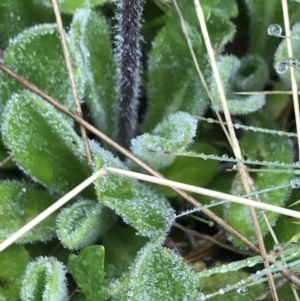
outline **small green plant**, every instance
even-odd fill
[[[229,0],[155,1],[126,0],[110,2],[104,0],[84,1],[58,0],[60,13],[55,12],[56,1],[18,0],[2,0],[0,4],[0,37],[4,54],[0,64],[0,100],[1,120],[0,159],[4,160],[1,166],[0,199],[0,300],[90,300],[134,300],[138,301],[155,300],[260,300],[268,298],[291,300],[300,286],[299,269],[298,214],[300,194],[297,175],[300,161],[292,151],[298,143],[293,125],[287,126],[293,119],[285,112],[290,105],[287,95],[266,96],[263,90],[271,86],[274,90],[294,87],[299,75],[298,58],[300,7],[296,2],[289,3],[288,10],[293,25],[291,35],[278,44],[278,37],[282,37],[283,22],[280,1]],[[235,255],[231,263],[217,262],[215,268],[196,269],[203,258],[197,258],[196,263],[189,264],[180,253],[191,251],[173,247],[180,241],[186,243],[178,229],[185,229],[194,242],[196,236],[181,224],[192,225],[191,219],[183,217],[198,210],[205,215],[193,218],[212,224],[217,223],[226,230],[225,237]],[[250,41],[249,51],[231,51],[228,42],[237,48],[237,42],[245,34]],[[193,196],[180,191],[181,183],[193,184],[185,189],[204,194],[199,203]],[[289,39],[293,37],[294,57],[290,56]],[[154,168],[160,170],[165,177],[177,182],[164,181]],[[83,118],[75,100],[77,95],[81,102]],[[247,252],[246,258],[238,261],[238,252]],[[290,78],[288,68],[295,68],[295,76]],[[85,141],[83,126],[91,132]],[[143,175],[144,169],[160,180]],[[158,187],[137,179],[166,185]],[[296,112],[295,117],[298,132],[299,116]],[[60,31],[60,17],[65,31]],[[67,42],[63,53],[64,34]],[[87,160],[90,151],[93,163]],[[234,126],[230,114],[235,116]],[[220,130],[220,123],[227,139]]]

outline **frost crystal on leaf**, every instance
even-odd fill
[[[175,156],[172,155],[172,152],[183,152],[193,141],[193,137],[195,136],[197,127],[197,120],[187,113],[183,112],[178,112],[168,117],[153,130],[151,134],[144,134],[136,138],[131,141],[131,148],[132,152],[144,160],[153,167],[158,169],[168,166],[175,160]]]

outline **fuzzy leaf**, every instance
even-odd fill
[[[277,158],[281,162],[291,164],[292,160],[291,145],[290,141],[285,137],[277,135],[270,135],[262,133],[252,132],[247,132],[245,136],[241,139],[241,144],[247,157],[253,159],[268,160],[271,158]],[[244,235],[252,240],[256,239],[255,233],[248,207],[230,202],[224,209],[224,217],[228,223],[237,229]],[[279,171],[275,173],[274,170],[277,167],[265,167],[271,172],[259,172],[254,176],[254,185],[256,190],[261,190],[272,186],[276,186],[290,183],[291,174],[287,173],[283,173]],[[287,187],[267,192],[259,195],[262,202],[278,206],[282,206],[289,193],[290,188]],[[271,128],[272,126],[268,120],[263,117],[265,116],[256,113],[256,115],[249,118],[250,125],[266,128]],[[232,194],[244,194],[240,179],[236,179],[232,187]],[[264,235],[267,233],[267,226],[261,213],[261,211],[257,211],[258,218],[261,230]],[[271,212],[265,212],[271,224],[275,224],[278,214]],[[232,238],[234,242],[240,246],[244,246],[241,242],[234,238]]]
[[[60,40],[57,30],[57,24],[45,24],[32,27],[24,31],[14,39],[6,51],[4,58],[4,63],[16,72],[21,75],[51,96],[55,98],[70,108],[74,108],[74,103]],[[24,89],[24,86],[14,80],[7,75],[1,72],[0,75],[0,99],[2,106],[7,103],[12,94]],[[84,86],[80,69],[77,68],[77,63],[73,63],[77,81],[77,88],[79,93],[79,97],[82,98]]]
[[[63,12],[72,14],[76,12],[76,10],[81,9],[89,9],[95,6],[100,5],[108,1],[106,0],[87,0],[89,1],[83,0],[57,0],[58,4],[61,11]],[[42,0],[41,2],[47,6],[52,6],[52,4],[51,0]],[[40,0],[36,0],[34,1],[39,1],[40,3]]]
[[[51,300],[60,301],[64,301],[68,300],[67,280],[65,274],[66,274],[66,270],[63,264],[59,262],[56,258],[52,257],[39,257],[34,261],[30,263],[27,267],[25,275],[23,279],[21,290],[21,299],[24,301],[53,301]]]
[[[116,218],[113,212],[108,208],[98,202],[86,200],[81,200],[62,210],[57,219],[57,235],[63,245],[70,249],[80,249],[90,245],[96,242],[112,225],[115,222]]]
[[[61,114],[57,114],[56,110],[33,93],[29,92],[23,92],[22,94],[14,95],[7,105],[4,116],[5,116],[2,127],[2,132],[6,145],[11,151],[18,166],[22,169],[34,179],[51,189],[62,192],[67,192],[79,184],[84,180],[91,175],[91,171],[85,159],[83,146],[81,140],[70,126],[63,118]],[[83,193],[87,198],[94,199],[94,192],[92,187],[88,187]]]
[[[218,63],[218,67],[223,86],[227,100],[228,107],[230,112],[235,115],[248,114],[256,111],[262,107],[265,103],[265,97],[263,94],[259,95],[254,95],[247,97],[242,96],[234,94],[235,90],[239,89],[235,81],[239,79],[243,82],[238,83],[241,85],[247,85],[256,84],[258,80],[258,76],[261,72],[257,75],[257,79],[253,80],[253,82],[249,79],[245,79],[243,75],[247,70],[246,66],[241,69],[241,63],[236,57],[232,56],[221,56]],[[214,108],[218,111],[222,111],[222,107],[217,88],[214,78],[212,77],[210,86],[211,94],[214,104]],[[250,77],[255,73],[251,72]]]
[[[55,17],[52,8],[43,6],[39,1],[32,0],[28,0],[25,2],[22,0],[1,0],[0,5],[0,30],[1,40],[4,42],[6,46],[9,44],[9,40],[13,38],[18,34],[24,30],[24,29],[37,24],[47,23],[51,23],[55,22]]]
[[[45,190],[38,190],[28,184],[14,181],[4,181],[0,183],[0,214],[1,218],[0,229],[0,241],[3,241],[9,237],[27,223],[55,202],[56,199]],[[27,242],[31,242],[39,240],[45,241],[55,236],[55,219],[56,215],[54,213],[31,230],[18,239],[18,242],[24,243]]]
[[[88,300],[106,301],[109,297],[109,293],[106,281],[104,275],[104,246],[95,245],[86,248],[82,250],[78,256],[74,254],[70,254],[68,261],[70,270],[76,282],[86,296]]]
[[[169,301],[167,300],[174,301],[191,300],[198,296],[196,288],[196,277],[195,275],[184,260],[167,249],[159,246],[153,245],[149,243],[140,251],[136,261],[131,272],[130,279],[130,289],[127,293],[128,300],[135,301],[145,300]]]
[[[232,41],[236,31],[234,24],[230,22],[228,18],[221,13],[223,12],[216,11],[212,11],[211,15],[208,21],[207,22],[207,28],[209,33],[211,37],[211,42],[215,52],[217,53],[221,53],[225,45],[230,41]],[[200,79],[198,75],[199,81]],[[223,2],[225,1],[220,1]]]
[[[132,263],[136,256],[138,251],[148,242],[147,238],[138,235],[135,229],[131,227],[125,227],[115,224],[115,226],[108,231],[104,236],[102,240],[104,247],[106,251],[105,262],[105,267],[106,275],[109,280],[120,278],[123,275],[128,272],[128,268]]]
[[[11,301],[18,301],[19,299],[20,288],[22,281],[22,277],[24,273],[26,266],[30,259],[29,255],[25,248],[19,245],[13,245],[0,253],[0,301],[2,296]]]
[[[286,40],[283,40],[280,44],[277,49],[274,58],[274,63],[283,62],[287,60],[289,56],[288,55],[287,44]],[[290,88],[291,87],[290,72],[285,72],[283,73],[279,73],[280,78],[286,86]],[[293,46],[293,54],[295,58],[299,58],[300,56],[300,48],[299,50],[300,45],[300,41],[299,39],[295,39],[292,44]],[[291,33],[292,37],[299,37],[300,35],[300,23],[296,23],[293,27]],[[294,67],[296,80],[299,81],[300,77],[300,70],[299,68],[295,68]]]
[[[131,141],[132,146],[131,149],[133,153],[141,158],[156,169],[165,167],[171,164],[175,160],[175,156],[169,155],[173,152],[180,152],[185,150],[188,145],[192,143],[193,138],[196,134],[197,124],[197,120],[187,113],[179,112],[178,113],[171,115],[162,122],[153,130],[151,135],[146,133],[136,138]]]
[[[284,24],[282,10],[282,6],[278,4],[277,0],[262,1],[260,0],[246,0],[246,5],[247,5],[251,20],[250,21],[251,35],[250,50],[252,54],[257,54],[270,61],[275,49],[278,44],[278,39],[267,35],[267,31],[269,25],[274,24]],[[291,24],[299,20],[299,15],[300,9],[299,4],[289,0],[288,10],[289,8],[289,16]],[[261,32],[265,32],[266,34],[261,34]]]
[[[154,42],[154,46],[151,55],[149,91],[151,99],[151,103],[145,127],[148,132],[152,130],[156,125],[169,115],[180,111],[184,111],[193,115],[202,116],[208,104],[205,90],[200,80],[195,67],[189,50],[186,44],[182,45],[177,43],[168,32],[165,27],[159,33]],[[211,72],[207,60],[202,60],[199,65],[205,75],[210,76]],[[198,58],[204,56],[204,51],[197,49],[195,51]]]
[[[117,116],[117,106],[116,73],[116,64],[114,60],[108,27],[102,19],[96,13],[89,10],[82,9],[75,12],[69,34],[70,40],[73,45],[77,55],[82,57],[77,60],[81,62],[80,67],[86,79],[85,100],[88,105],[95,123],[100,130],[107,134],[112,138],[116,136]]]
[[[141,235],[145,236],[164,235],[170,226],[169,223],[170,218],[174,213],[166,199],[161,196],[155,191],[148,186],[135,180],[116,175],[107,175],[95,181],[96,192],[100,201],[112,209],[123,218],[125,222],[131,225],[137,229]],[[94,167],[96,172],[104,166],[114,167],[126,169],[123,163],[118,159],[113,157],[111,153],[102,149],[97,144],[91,144],[92,149],[95,160]]]

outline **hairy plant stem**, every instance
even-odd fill
[[[120,39],[117,49],[117,58],[119,59],[120,77],[120,97],[119,112],[118,135],[118,140],[121,145],[129,150],[131,138],[134,138],[137,120],[138,102],[140,79],[140,60],[141,54],[139,45],[140,41],[141,18],[142,12],[142,0],[122,0],[120,22],[119,26],[120,35],[119,39]]]

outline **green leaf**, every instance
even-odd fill
[[[216,11],[212,11],[211,15],[208,21],[207,22],[207,28],[210,36],[211,42],[213,48],[216,53],[221,53],[224,47],[228,42],[232,41],[236,31],[234,24],[229,21],[229,19],[220,12]],[[198,75],[199,81],[200,79]]]
[[[72,14],[76,12],[76,10],[81,9],[89,9],[95,6],[100,5],[108,1],[109,0],[87,0],[89,1],[83,0],[57,0],[58,4],[61,11],[63,12]],[[51,0],[42,0],[43,4],[45,4],[47,6],[52,6],[52,4]],[[39,0],[34,0],[37,1],[41,1]]]
[[[117,214],[121,216],[125,222],[131,225],[138,230],[141,235],[150,237],[160,235],[164,236],[170,225],[170,220],[173,215],[173,211],[166,199],[164,198],[148,186],[135,180],[130,179],[123,176],[115,175],[107,175],[95,181],[96,192],[99,199],[102,203],[114,210]],[[94,163],[94,170],[97,171],[106,166],[127,169],[119,159],[113,157],[111,153],[100,148],[97,144],[93,143],[91,146],[95,162]]]
[[[6,51],[4,58],[4,63],[16,72],[37,86],[51,96],[70,108],[74,108],[74,103],[69,80],[65,62],[62,50],[61,42],[58,33],[56,24],[45,24],[29,28],[16,37]],[[19,83],[2,72],[0,74],[0,99],[2,106],[7,103],[13,93],[17,93],[24,89],[24,86]],[[77,62],[73,61],[73,65],[77,83],[77,88],[80,98],[82,98],[84,86],[83,80],[80,69],[77,68]]]
[[[287,44],[286,40],[283,40],[278,47],[275,54],[274,59],[274,63],[278,63],[286,61],[289,57],[288,55]],[[279,73],[280,78],[285,85],[290,89],[291,85],[290,72],[285,72],[283,73]],[[292,44],[293,46],[293,52],[294,58],[299,58],[300,56],[300,41],[299,39],[295,39]],[[292,27],[291,34],[294,37],[299,37],[300,35],[300,23],[297,23]],[[294,67],[296,80],[299,81],[300,77],[300,72],[299,68],[295,68]]]
[[[11,301],[19,301],[20,287],[22,283],[22,277],[26,267],[30,259],[29,255],[23,246],[17,245],[13,245],[0,253],[0,296],[0,300],[5,300],[7,299],[1,299],[1,295]]]
[[[129,271],[128,269],[134,260],[136,256],[138,251],[148,242],[147,238],[138,235],[135,229],[131,227],[123,227],[123,225],[116,224],[103,236],[102,241],[103,245],[106,251],[105,266],[106,275],[109,281],[120,277]]]
[[[204,160],[199,158],[193,157],[187,157],[183,156],[176,158],[173,164],[166,168],[162,171],[163,175],[168,179],[179,182],[185,183],[196,186],[200,187],[204,187],[212,178],[217,172],[218,166],[219,165],[218,161],[208,160]],[[197,153],[212,154],[217,154],[216,149],[207,144],[201,143],[194,143],[189,149],[189,151],[193,151]],[[160,190],[168,197],[174,197],[177,195],[174,191],[169,188],[165,186],[159,186]]]
[[[177,43],[164,27],[155,39],[150,61],[150,72],[149,91],[151,99],[151,104],[145,126],[146,131],[150,131],[160,122],[169,115],[180,111],[184,111],[193,115],[202,116],[208,104],[208,99],[204,88],[200,80],[189,50],[187,44],[183,45]],[[205,59],[200,62],[200,67],[205,74],[212,74]],[[196,56],[200,58],[204,55],[204,51],[195,48]]]
[[[104,267],[104,246],[95,245],[86,248],[82,250],[78,256],[74,254],[70,254],[68,259],[69,267],[70,271],[76,282],[86,296],[88,300],[106,301],[109,297],[109,292],[105,278]]]
[[[287,138],[277,135],[271,135],[255,132],[247,132],[240,142],[247,157],[253,160],[257,159],[262,160],[270,160],[270,158],[277,158],[280,162],[292,164],[291,142]],[[233,203],[229,203],[225,206],[224,215],[227,222],[234,227],[251,240],[255,240],[256,238],[251,217],[249,212],[249,208],[245,206]],[[256,173],[253,177],[255,189],[258,191],[268,188],[290,183],[291,174],[287,173],[282,173],[279,169],[276,173],[276,167],[265,166],[267,170]],[[289,193],[289,187],[281,187],[280,189],[258,194],[262,202],[278,206],[282,206]],[[267,128],[271,128],[272,124],[261,114],[256,114],[250,117],[249,121],[252,126]],[[240,179],[237,177],[232,187],[232,191],[235,195],[244,193]],[[261,211],[257,211],[258,219],[262,233],[266,236],[268,229],[263,217]],[[274,224],[278,216],[276,213],[268,211],[266,214],[270,223]],[[232,238],[235,244],[240,246],[244,246],[241,242],[234,238]]]
[[[24,92],[21,94],[15,94],[6,106],[2,128],[2,132],[6,145],[10,150],[18,166],[28,174],[35,180],[53,190],[61,192],[67,192],[79,184],[91,175],[91,170],[86,161],[84,154],[84,149],[81,140],[75,132],[60,114],[50,105],[31,92]],[[90,185],[83,193],[87,198],[94,199],[94,190]]]
[[[220,1],[217,5],[217,6],[213,8],[213,11],[216,11],[222,14],[228,18],[237,18],[239,13],[238,5],[236,0],[227,0],[225,1]]]
[[[157,169],[165,167],[169,165],[174,161],[176,157],[172,155],[172,152],[181,152],[185,150],[187,146],[193,142],[193,138],[196,134],[197,124],[197,120],[190,115],[184,112],[178,112],[170,116],[157,125],[151,134],[144,134],[136,138],[131,141],[132,146],[131,147],[132,152],[153,167]]]
[[[34,261],[30,263],[27,267],[25,275],[22,282],[21,293],[21,299],[24,301],[49,301],[53,300],[60,301],[64,301],[68,300],[67,280],[65,274],[66,274],[66,270],[63,264],[59,262],[56,258],[52,257],[39,257]]]
[[[1,21],[0,26],[0,33],[1,39],[5,44],[7,46],[10,40],[27,28],[37,24],[47,23],[51,23],[55,22],[55,17],[52,8],[43,6],[40,1],[30,0],[26,0],[26,2],[22,0],[1,0],[0,5],[0,17]]]
[[[182,258],[165,248],[148,243],[140,252],[130,274],[130,289],[127,293],[128,300],[135,301],[146,300],[169,301],[167,300],[174,301],[191,300],[199,295],[198,294],[196,288],[196,276],[187,264]]]
[[[0,241],[5,240],[35,217],[54,203],[56,199],[45,190],[37,190],[30,184],[13,181],[4,181],[0,183],[0,211],[2,215],[0,226]],[[55,236],[55,219],[56,215],[54,213],[31,230],[18,239],[18,242],[24,243],[27,242],[31,242],[39,240],[43,241],[48,240],[54,236]]]
[[[82,9],[77,11],[74,15],[69,34],[71,44],[74,44],[74,49],[77,55],[82,57],[77,60],[81,62],[80,68],[86,79],[85,100],[91,112],[94,122],[101,131],[107,134],[112,138],[116,136],[117,118],[118,111],[117,108],[117,91],[115,87],[117,82],[116,65],[112,49],[108,27],[98,14],[89,10]]]
[[[235,80],[235,87],[237,91],[259,91],[263,89],[269,78],[268,67],[266,63],[262,58],[257,55],[248,55],[241,60],[241,64],[236,75]]]
[[[117,218],[110,209],[95,201],[85,200],[81,200],[68,207],[63,209],[57,218],[57,235],[63,245],[70,249],[81,249],[94,243],[110,228]]]
[[[241,68],[241,63],[236,57],[232,56],[221,56],[218,63],[218,67],[224,90],[227,100],[227,104],[230,112],[235,115],[248,114],[254,112],[263,107],[265,103],[265,97],[263,94],[257,95],[252,95],[248,97],[238,95],[233,94],[238,88],[236,85],[237,78],[245,82],[249,85],[249,80],[251,85],[251,79],[246,80],[243,76],[244,72],[249,70],[244,71]],[[212,77],[211,81],[210,90],[214,105],[214,109],[218,111],[223,111],[223,110],[214,77]],[[248,76],[251,77],[252,73]]]
[[[269,25],[274,24],[284,24],[283,20],[282,7],[276,0],[263,1],[259,0],[246,0],[246,5],[247,5],[251,20],[250,25],[251,31],[250,50],[252,54],[257,54],[261,56],[270,62],[275,49],[278,44],[278,38],[268,36],[267,31]],[[300,6],[296,3],[292,1],[289,1],[288,9],[289,11],[289,16],[291,24],[298,21],[299,19]]]

